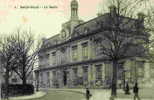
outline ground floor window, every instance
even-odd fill
[[[96,68],[96,80],[102,80],[102,65],[97,65],[95,66]]]
[[[67,84],[67,71],[63,71],[63,81],[65,87]]]
[[[83,66],[83,84],[86,85],[88,84],[88,66]]]
[[[52,71],[53,79],[52,78],[53,87],[58,87],[58,83],[57,76],[57,72],[56,71]]]
[[[102,82],[102,65],[101,64],[99,65],[95,65],[96,70],[95,75],[96,73],[96,81],[95,82],[96,86],[101,86]]]
[[[50,72],[45,73],[47,74],[47,87],[50,87]]]
[[[73,80],[73,84],[76,85],[79,83],[77,81],[78,79],[77,71],[78,73],[77,68],[73,68],[74,77]]]

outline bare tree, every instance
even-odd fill
[[[148,34],[144,25],[144,19],[145,17],[143,13],[138,13],[138,18],[136,18],[136,15],[137,11],[135,10],[138,5],[138,8],[142,0],[137,0],[133,2],[129,0],[110,0],[109,5],[110,3],[110,12],[108,15],[108,20],[104,23],[105,22],[101,22],[97,23],[101,26],[101,28],[100,32],[102,32],[101,37],[101,41],[99,41],[101,48],[101,52],[103,55],[103,57],[112,62],[113,66],[112,86],[111,88],[112,88],[111,94],[113,97],[117,95],[117,72],[119,64],[119,63],[124,62],[128,59],[132,59],[135,58],[140,57],[144,58],[147,57],[148,51],[148,47],[150,34]]]
[[[154,59],[154,23],[153,25],[154,21],[154,6],[150,5],[150,7],[147,13],[146,20],[145,19],[146,22],[145,23],[146,31],[150,33],[151,34],[149,48],[149,55],[150,55],[149,59],[152,63]]]
[[[6,75],[7,80],[8,80],[8,73],[14,71],[19,77],[22,81],[22,84],[26,84],[28,79],[31,74],[32,76],[33,69],[36,63],[37,59],[37,55],[40,47],[39,48],[40,43],[38,46],[35,42],[33,35],[32,36],[31,31],[21,31],[19,28],[16,33],[13,34],[6,37],[6,39],[2,38],[1,40],[4,40],[0,42],[1,46],[1,57],[4,58],[2,62],[4,69],[5,67]],[[5,81],[7,82],[9,81]]]
[[[15,45],[14,46],[14,54],[15,58],[13,62],[14,64],[13,72],[14,71],[15,71],[22,81],[22,84],[27,84],[27,79],[28,79],[31,74],[32,76],[33,69],[36,63],[38,57],[37,56],[39,49],[40,48],[39,45],[35,44],[35,42],[34,38],[31,33],[29,30],[29,32],[27,31],[22,31],[18,30],[16,34],[13,36],[16,41]]]
[[[3,68],[0,68],[4,70],[4,72],[5,76],[4,74],[5,82],[5,89],[4,94],[5,92],[5,98],[9,99],[8,98],[9,94],[8,84],[9,86],[9,78],[12,74],[12,68],[13,64],[12,62],[14,58],[14,54],[13,50],[14,52],[14,47],[11,45],[14,45],[15,42],[13,38],[12,40],[12,37],[1,37],[0,44],[0,54],[1,60],[0,58],[1,62],[1,67]]]

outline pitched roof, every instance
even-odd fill
[[[108,17],[110,17],[110,13],[106,13],[102,15],[88,21],[78,25],[74,28],[74,33],[73,31],[72,37],[75,37],[80,35],[87,34],[92,32],[96,32],[94,31],[98,30],[103,27],[112,27],[114,26],[112,22],[112,19]],[[119,23],[121,24],[120,27],[124,29],[130,29],[134,28],[135,29],[137,20],[132,18],[120,16],[120,18],[119,16],[121,22]]]

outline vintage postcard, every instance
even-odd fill
[[[3,100],[154,100],[154,23],[154,0],[0,0],[0,99]]]

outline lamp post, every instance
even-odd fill
[[[2,82],[3,78],[2,75],[2,71],[1,73],[2,69],[0,72],[0,98],[1,100],[2,92]]]
[[[125,78],[125,74],[126,70],[124,68],[123,73],[123,89],[125,92],[125,82],[126,84]]]
[[[39,77],[39,72],[36,72],[35,76],[36,74],[35,79],[36,77],[36,91],[39,91],[39,82],[40,84]]]
[[[0,67],[0,100],[1,100],[2,97],[3,99],[4,95],[4,88],[3,90],[4,86],[5,80],[4,81],[5,75],[5,71],[4,73],[5,70],[1,68]]]

